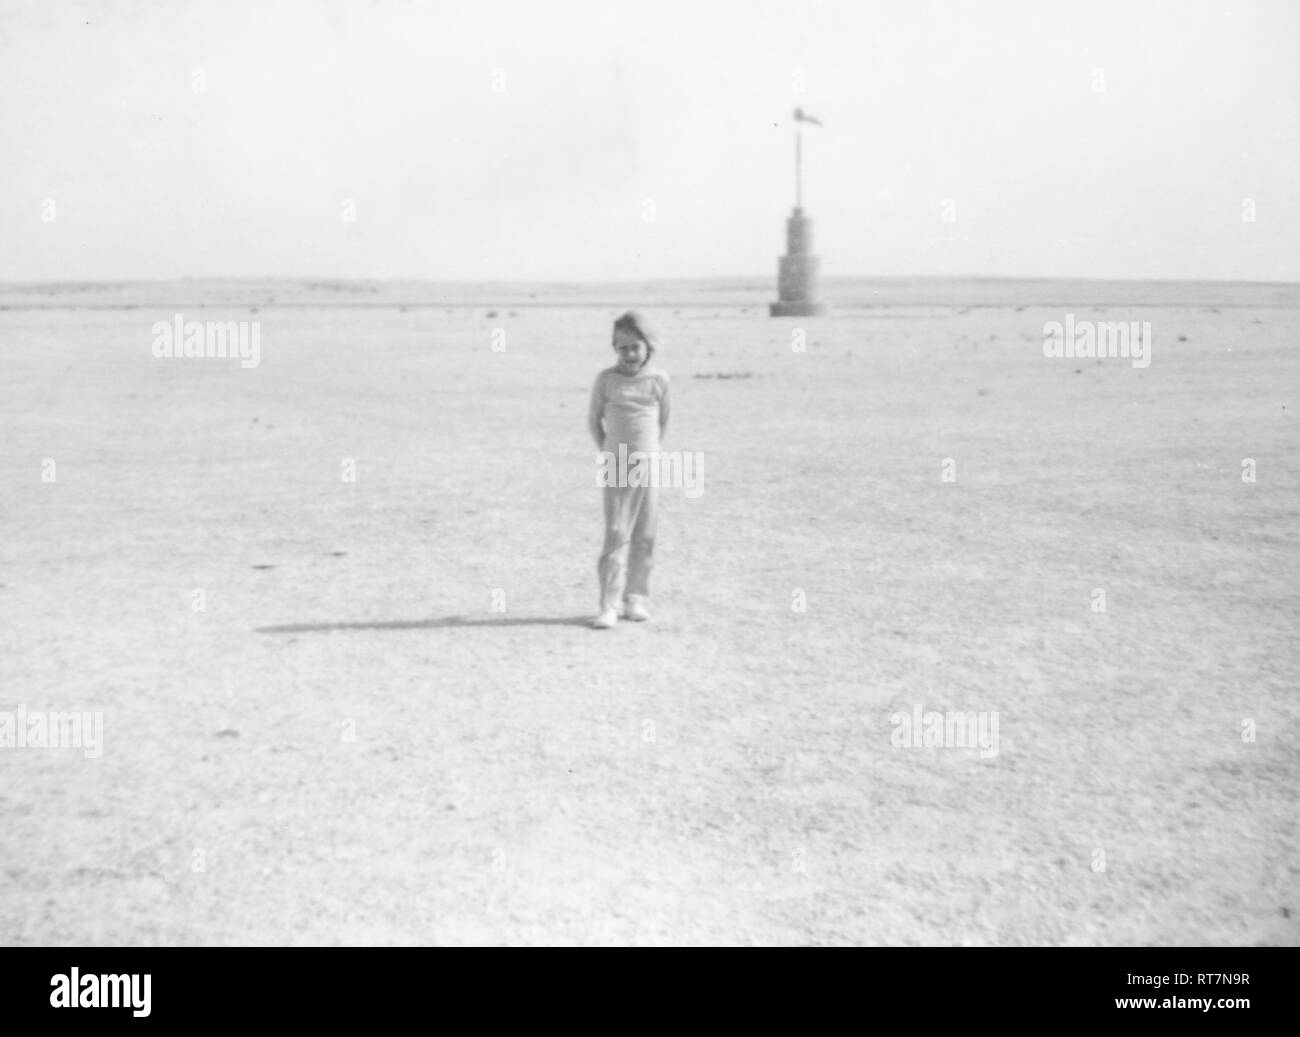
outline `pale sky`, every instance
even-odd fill
[[[1300,280],[1300,4],[1292,2],[924,2],[697,0],[398,3],[330,0],[70,4],[0,0],[0,280],[69,280],[241,276],[543,280],[772,276],[794,192],[791,111],[798,104],[826,125],[804,130],[805,197],[825,275],[951,275]]]

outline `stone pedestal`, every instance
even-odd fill
[[[816,316],[825,314],[830,307],[819,300],[819,258],[812,254],[812,221],[804,215],[801,208],[796,207],[787,221],[787,238],[786,255],[779,258],[778,285],[778,301],[770,305],[770,316]]]

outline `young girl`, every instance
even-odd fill
[[[657,339],[641,315],[629,310],[614,322],[612,344],[619,361],[598,375],[593,388],[589,413],[589,430],[599,449],[618,456],[620,445],[625,445],[626,454],[657,451],[669,417],[669,380],[666,373],[650,364]],[[657,487],[614,485],[603,487],[605,530],[604,546],[598,562],[601,612],[592,625],[600,630],[615,627],[620,615],[641,622],[650,618],[645,606],[652,563],[657,516]]]

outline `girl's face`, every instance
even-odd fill
[[[619,328],[614,333],[613,346],[618,356],[618,369],[625,374],[633,374],[644,364],[648,356],[646,345],[635,333],[627,329]]]

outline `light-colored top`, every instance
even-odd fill
[[[594,439],[600,442],[603,429],[602,449],[615,452],[620,444],[626,444],[627,450],[656,451],[669,417],[669,379],[666,372],[647,364],[634,375],[627,376],[613,366],[599,373],[593,386],[589,414],[589,425]]]

